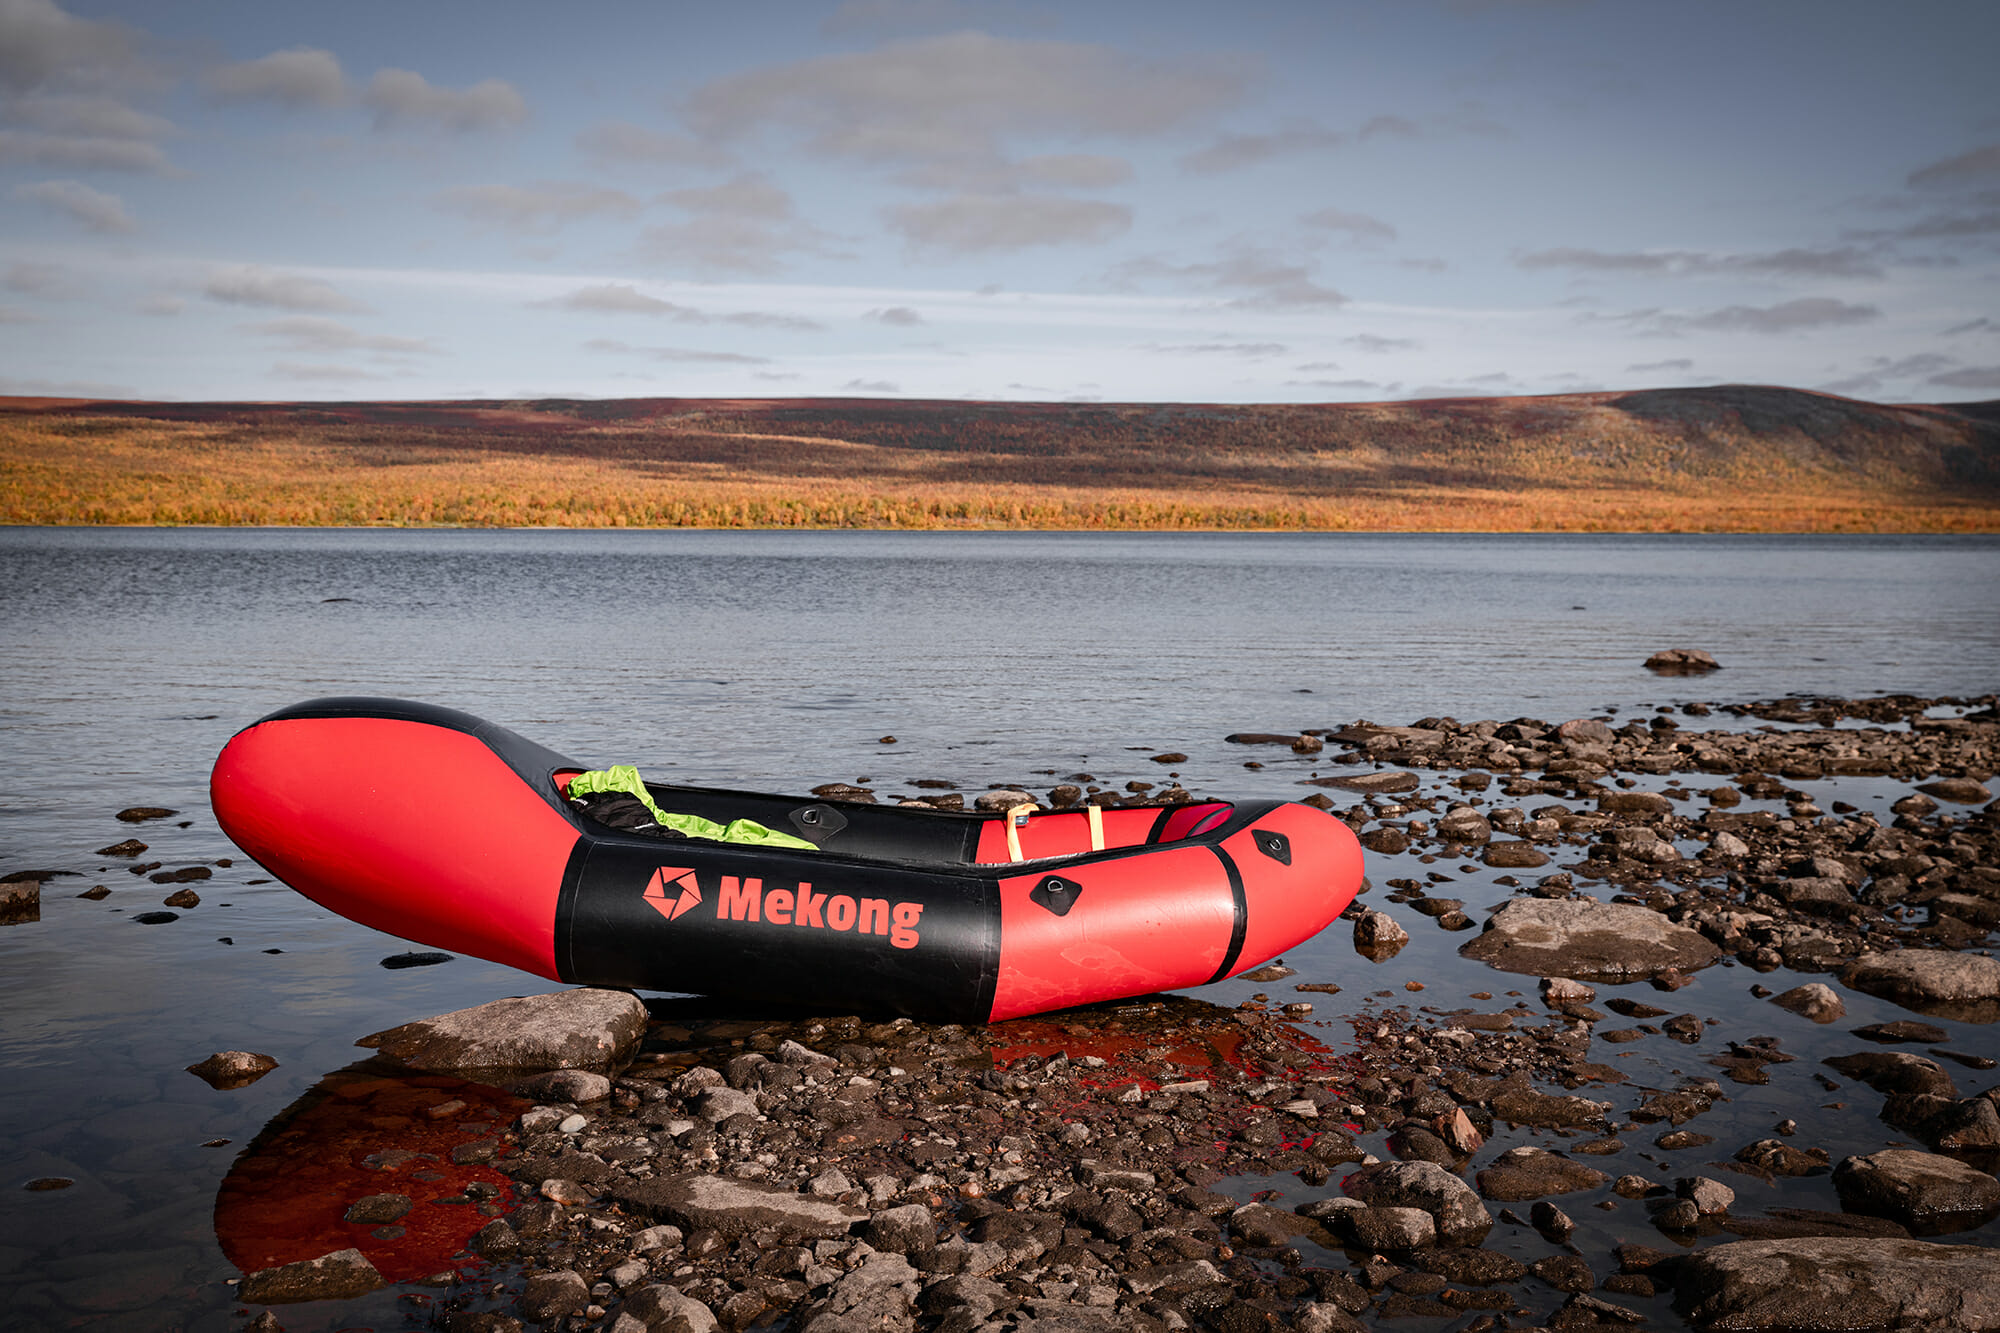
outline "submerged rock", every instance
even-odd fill
[[[1460,948],[1461,955],[1510,972],[1608,982],[1647,979],[1671,970],[1688,971],[1707,966],[1721,956],[1718,948],[1697,932],[1674,924],[1643,906],[1601,903],[1587,898],[1564,899],[1518,898],[1505,903],[1488,922],[1485,932]]]
[[[1918,1012],[1970,1022],[2000,1021],[2000,960],[1978,955],[1937,950],[1901,949],[1890,952],[1864,955],[1849,967],[1843,979],[1849,987],[1891,1000]]]

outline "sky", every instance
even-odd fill
[[[0,394],[204,400],[841,396],[1042,401],[1338,402],[1764,382],[1887,402],[2000,399],[2000,4],[1989,0],[1423,0],[1179,3],[1175,0],[740,0],[732,4],[478,1],[0,0]]]

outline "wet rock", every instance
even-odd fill
[[[1952,777],[1935,780],[1918,785],[1917,791],[1939,799],[1961,804],[1982,804],[1993,799],[1992,792],[1978,781],[1964,777]]]
[[[134,923],[145,925],[165,924],[178,920],[178,914],[171,911],[151,911],[137,914],[131,918]]]
[[[0,924],[19,924],[40,921],[41,880],[24,879],[0,883]]]
[[[1437,1237],[1436,1221],[1432,1214],[1420,1208],[1397,1206],[1359,1208],[1340,1219],[1345,1225],[1345,1235],[1357,1246],[1372,1252],[1395,1254],[1421,1249],[1435,1244]]]
[[[1562,1209],[1546,1201],[1537,1201],[1530,1210],[1530,1224],[1547,1239],[1558,1244],[1567,1239],[1575,1230],[1575,1223]]]
[[[1671,676],[1703,674],[1720,669],[1720,665],[1712,655],[1703,650],[1679,648],[1656,651],[1644,662],[1645,668],[1658,674]]]
[[[239,1051],[226,1051],[212,1054],[201,1062],[186,1067],[187,1072],[194,1074],[218,1090],[233,1090],[251,1085],[278,1066],[278,1062],[268,1055]]]
[[[637,1048],[648,1019],[644,1004],[627,991],[587,988],[497,1001],[425,1019],[362,1038],[356,1045],[375,1048],[416,1069],[465,1075],[496,1070],[606,1069],[623,1065]]]
[[[312,1259],[261,1270],[245,1277],[237,1290],[237,1299],[246,1304],[267,1305],[323,1300],[352,1299],[385,1286],[382,1276],[358,1249],[348,1248]]]
[[[1955,1099],[1959,1092],[1950,1074],[1934,1060],[1905,1052],[1889,1051],[1885,1052],[1864,1052],[1826,1059],[1824,1063],[1847,1076],[1865,1083],[1876,1091],[1891,1094],[1914,1094]]]
[[[134,806],[118,811],[115,817],[122,822],[137,823],[170,817],[178,813],[177,810],[161,807],[143,806]]]
[[[346,1210],[343,1220],[352,1223],[373,1225],[394,1222],[409,1212],[413,1206],[409,1195],[392,1193],[383,1193],[365,1196],[354,1203]]]
[[[973,804],[976,810],[989,813],[1001,813],[1022,805],[1036,805],[1035,798],[1026,792],[1016,789],[996,789],[984,792],[975,797]]]
[[[1490,1229],[1492,1220],[1476,1192],[1466,1183],[1442,1167],[1426,1162],[1395,1162],[1361,1166],[1341,1183],[1346,1194],[1374,1206],[1416,1207],[1432,1215],[1440,1238],[1451,1244],[1476,1245]]]
[[[1671,815],[1674,810],[1673,802],[1667,797],[1657,793],[1642,791],[1620,791],[1606,793],[1598,798],[1599,811],[1612,814],[1647,816]]]
[[[644,1321],[649,1330],[671,1330],[677,1320],[685,1322],[688,1333],[714,1333],[718,1326],[715,1316],[708,1306],[671,1285],[660,1284],[643,1287],[625,1296],[623,1310]]]
[[[1355,915],[1353,930],[1354,947],[1359,952],[1392,955],[1408,943],[1410,936],[1394,919],[1384,913],[1370,909],[1364,909]]]
[[[1450,811],[1438,822],[1436,833],[1441,841],[1471,845],[1484,845],[1492,839],[1493,826],[1484,816],[1468,807],[1458,807]]]
[[[1704,1216],[1725,1214],[1735,1200],[1735,1192],[1720,1182],[1708,1177],[1697,1176],[1677,1178],[1674,1185],[1676,1196],[1693,1203],[1698,1214]]]
[[[1673,924],[1649,909],[1633,905],[1601,903],[1588,898],[1550,899],[1528,897],[1509,900],[1491,917],[1483,933],[1460,948],[1460,954],[1506,971],[1589,980],[1620,982],[1654,977],[1670,969],[1689,971],[1712,964],[1721,951],[1698,932]]]
[[[199,906],[201,899],[192,889],[183,889],[172,894],[163,899],[163,906],[186,910]]]
[[[1524,1146],[1510,1149],[1475,1175],[1479,1192],[1486,1199],[1505,1202],[1522,1201],[1594,1188],[1612,1179],[1607,1173],[1574,1161],[1560,1153]]]
[[[612,1082],[605,1075],[583,1069],[556,1069],[508,1084],[508,1091],[544,1102],[564,1102],[583,1104],[607,1099],[612,1093]]]
[[[1404,771],[1374,771],[1311,780],[1313,784],[1366,794],[1381,794],[1414,791],[1421,785],[1416,774]]]
[[[1885,998],[1922,1013],[1974,1022],[1992,1022],[2000,1018],[2000,960],[1972,954],[1935,950],[1902,949],[1891,952],[1865,955],[1848,968],[1842,980],[1849,987]]]
[[[1830,1168],[1829,1155],[1825,1150],[1802,1150],[1774,1138],[1757,1141],[1738,1150],[1734,1159],[1776,1176],[1799,1177],[1825,1173]]]
[[[1548,855],[1527,842],[1515,840],[1501,840],[1488,843],[1481,855],[1482,862],[1490,867],[1511,869],[1540,867],[1550,862]]]
[[[612,1196],[633,1211],[677,1225],[690,1232],[704,1227],[732,1239],[770,1227],[789,1237],[843,1237],[856,1224],[869,1218],[865,1210],[746,1180],[696,1174],[680,1174],[662,1178],[619,1184],[612,1189]]]
[[[930,1210],[920,1203],[878,1211],[868,1221],[865,1233],[868,1243],[877,1250],[900,1253],[913,1253],[932,1248],[937,1241],[937,1222]]]
[[[1515,1124],[1547,1128],[1583,1128],[1603,1125],[1608,1112],[1609,1104],[1576,1096],[1543,1094],[1531,1086],[1525,1075],[1510,1075],[1494,1089],[1489,1100],[1495,1117]]]
[[[408,951],[382,958],[378,964],[385,969],[396,970],[436,965],[451,961],[456,957],[452,954],[435,951]]]
[[[1361,835],[1360,840],[1363,847],[1370,851],[1385,855],[1396,855],[1407,851],[1412,843],[1407,833],[1400,829],[1391,827],[1382,827],[1369,830]]]
[[[1888,1238],[1806,1238],[1731,1242],[1697,1251],[1676,1265],[1675,1308],[1701,1329],[1763,1330],[1826,1329],[1946,1329],[1983,1333],[2000,1328],[2000,1250]]]
[[[1833,1169],[1833,1183],[1846,1210],[1893,1218],[1920,1233],[1933,1234],[1972,1229],[2000,1214],[2000,1180],[1949,1156],[1904,1149],[1886,1149],[1873,1154],[1846,1158]]]
[[[148,845],[136,839],[127,839],[96,850],[95,855],[125,858],[134,858],[148,850]]]
[[[1828,986],[1815,982],[1796,987],[1772,997],[1771,1003],[1821,1024],[1831,1023],[1845,1016],[1845,1006],[1837,994]]]
[[[1573,1293],[1588,1292],[1596,1287],[1598,1278],[1583,1259],[1574,1255],[1561,1254],[1546,1256],[1529,1265],[1529,1272],[1558,1290]]]
[[[565,1316],[583,1311],[590,1303],[589,1285],[580,1274],[565,1270],[528,1277],[516,1306],[523,1318],[531,1323],[547,1325],[557,1323]]]

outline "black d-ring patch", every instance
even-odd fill
[[[826,805],[814,804],[792,811],[789,817],[801,836],[817,845],[821,845],[847,827],[847,820],[840,812]]]
[[[1047,875],[1029,893],[1030,900],[1058,916],[1066,916],[1081,895],[1083,885],[1056,875]]]
[[[1280,832],[1261,829],[1252,829],[1253,838],[1259,850],[1281,864],[1288,866],[1292,863],[1291,851],[1288,837]]]

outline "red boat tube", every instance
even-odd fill
[[[1317,935],[1348,905],[1361,884],[1362,852],[1345,823],[1302,803],[1211,801],[1102,810],[1100,851],[1086,811],[968,814],[648,783],[661,808],[716,820],[751,819],[811,841],[810,851],[692,839],[667,841],[594,823],[564,799],[564,783],[586,767],[502,728],[448,708],[385,699],[329,697],[280,710],[235,735],[219,756],[210,779],[213,807],[226,834],[272,874],[330,910],[402,938],[499,962],[556,980],[981,1022],[1221,980]]]

